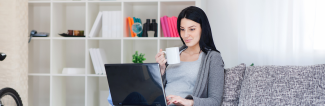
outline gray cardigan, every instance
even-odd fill
[[[202,58],[198,76],[197,77],[196,86],[195,86],[193,91],[193,95],[189,95],[184,99],[193,99],[194,103],[194,105],[192,106],[220,106],[222,101],[223,90],[224,82],[224,66],[223,61],[221,55],[217,52],[212,50],[208,50],[207,54],[203,53]],[[164,85],[164,88],[167,82],[166,77],[166,71],[162,77]],[[180,51],[187,48],[187,46],[183,45],[185,46],[180,47]]]

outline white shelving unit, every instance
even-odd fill
[[[197,7],[201,0],[116,0],[54,0],[29,0],[29,31],[34,29],[40,32],[46,32],[50,33],[50,37],[34,37],[29,45],[29,106],[100,106],[107,102],[108,83],[105,75],[96,75],[93,66],[89,53],[89,48],[100,48],[104,49],[109,63],[132,63],[132,56],[137,50],[141,53],[145,53],[146,63],[156,62],[154,58],[159,49],[164,49],[168,47],[181,46],[180,38],[167,38],[163,36],[160,26],[160,17],[165,15],[170,16],[178,16],[179,12],[186,7],[193,5]],[[122,11],[123,20],[120,27],[123,27],[123,35],[119,38],[102,38],[100,32],[98,37],[89,38],[88,35],[99,11]],[[158,37],[154,37],[152,32],[148,33],[150,37],[136,38],[129,37],[129,33],[127,33],[126,18],[127,16],[140,18],[143,22],[147,19],[156,19],[158,26]],[[57,34],[67,32],[68,29],[75,30],[85,30],[85,37],[62,37]],[[85,74],[67,75],[61,73],[64,67],[85,68]]]

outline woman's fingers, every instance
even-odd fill
[[[159,56],[159,53],[158,52],[155,56],[156,60]]]
[[[166,59],[164,58],[163,58],[158,62],[163,65],[164,64],[166,63]]]
[[[156,54],[155,58],[157,59],[158,58],[162,58],[163,57],[164,59],[164,53],[162,52],[160,52]]]
[[[158,56],[154,58],[156,58],[156,62],[158,62],[162,60],[163,58],[164,60],[164,56],[159,55],[157,53]]]
[[[161,68],[165,66],[165,63],[168,61],[165,59],[164,52],[163,53],[161,48],[159,51],[160,52],[156,54],[155,58],[157,63],[159,63],[162,67]]]
[[[162,56],[160,56],[156,59],[158,63],[163,63],[164,60],[166,60],[164,56],[160,55]]]
[[[159,58],[160,60],[164,60],[166,58],[164,56],[160,56]]]
[[[160,59],[158,58],[156,58],[156,62],[159,63]]]
[[[168,100],[169,100],[169,98],[173,97],[173,95],[169,95],[165,98]]]
[[[176,100],[172,103],[175,105],[183,105],[181,101],[178,101]]]
[[[182,102],[182,98],[178,96],[172,95],[170,95],[166,97],[167,99],[167,104],[170,105],[171,103],[175,104],[179,104],[180,102],[181,100]]]
[[[162,55],[159,53],[157,53],[155,57],[156,59],[161,57]]]
[[[162,53],[162,49],[160,49],[160,51],[156,54],[155,58],[158,58],[161,54],[162,56],[163,51]]]
[[[166,97],[167,102],[170,98],[176,97],[175,96],[175,95],[170,95]]]
[[[164,55],[164,53],[161,48],[159,52],[161,55]]]
[[[167,61],[167,60],[166,58],[163,62],[164,65]]]
[[[161,55],[164,56],[166,54],[163,52],[161,52]]]
[[[160,62],[165,58],[161,56],[156,59],[158,63]]]

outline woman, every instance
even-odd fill
[[[194,6],[190,6],[181,11],[178,17],[177,26],[178,32],[182,41],[184,45],[180,49],[180,58],[181,62],[178,64],[173,64],[167,65],[166,60],[163,53],[161,49],[159,53],[155,56],[156,62],[160,64],[160,69],[163,76],[164,85],[165,89],[167,104],[170,105],[200,106],[210,106],[214,105],[218,106],[221,105],[223,92],[224,78],[224,64],[220,52],[216,48],[213,41],[211,29],[206,15],[203,10],[199,8]]]

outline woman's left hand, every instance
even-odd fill
[[[166,97],[167,103],[167,105],[170,105],[172,103],[176,105],[191,106],[193,106],[194,102],[193,100],[185,99],[179,96],[171,95],[170,95]]]

